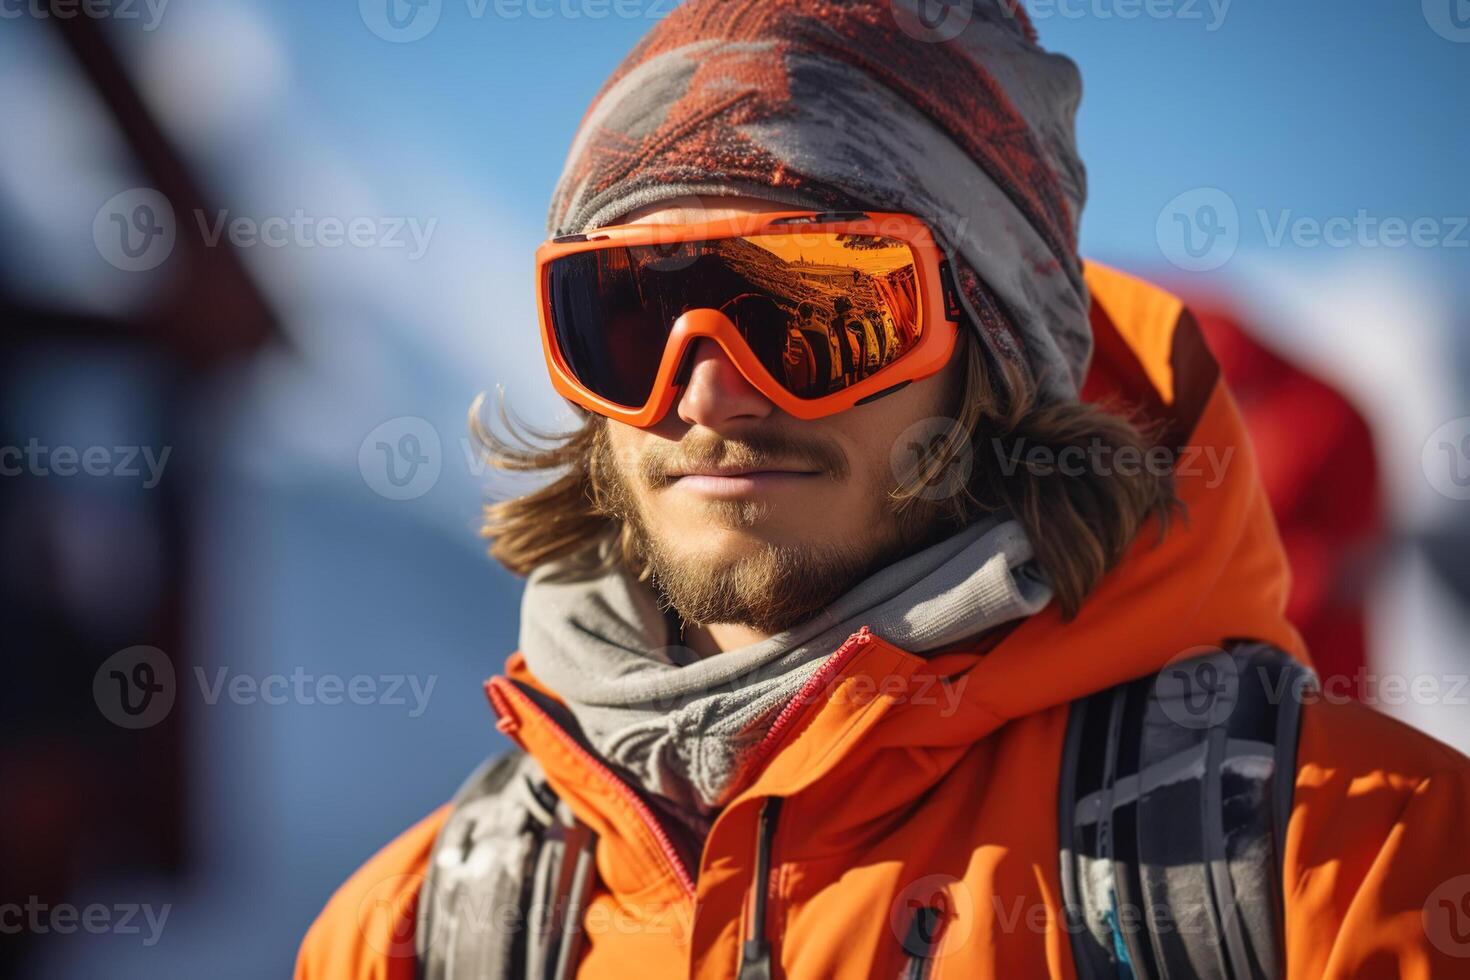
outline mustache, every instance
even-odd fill
[[[716,435],[688,435],[677,443],[650,447],[638,461],[637,470],[645,485],[656,490],[673,483],[676,474],[696,469],[717,468],[743,468],[747,469],[794,468],[814,470],[837,482],[851,473],[847,456],[836,443],[825,439],[797,436],[778,430],[752,432],[738,438],[728,438]]]

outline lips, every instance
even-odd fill
[[[672,475],[668,487],[710,498],[734,499],[753,496],[797,485],[820,474],[807,470],[751,469],[711,469]]]

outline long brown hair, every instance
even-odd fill
[[[996,368],[967,329],[953,355],[964,359],[962,377],[951,400],[953,421],[922,460],[892,492],[892,505],[899,516],[912,508],[931,508],[956,529],[999,510],[1007,510],[1022,524],[1066,618],[1072,618],[1106,571],[1116,564],[1149,518],[1158,518],[1161,535],[1179,504],[1168,467],[1083,467],[1078,471],[1036,461],[1056,461],[1072,450],[1073,456],[1146,459],[1153,443],[1146,433],[1118,408],[1077,401],[1038,403],[1026,373],[1009,366]],[[606,437],[607,419],[578,409],[583,424],[569,433],[543,433],[512,417],[502,402],[498,417],[510,438],[495,435],[482,419],[483,395],[470,410],[470,431],[493,466],[506,472],[552,476],[548,482],[521,496],[486,505],[481,535],[491,540],[490,554],[516,575],[524,575],[546,562],[580,555],[595,564],[620,560],[641,577],[647,571],[633,535],[609,505],[608,453],[596,451]],[[925,491],[952,477],[956,460],[969,453],[968,479],[954,491],[937,494]],[[593,548],[600,541],[613,547]]]

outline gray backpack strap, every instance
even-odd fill
[[[547,829],[536,859],[527,914],[527,950],[524,976],[536,980],[562,980],[572,976],[579,961],[583,936],[582,921],[595,876],[595,855],[596,835],[585,825],[575,819],[563,802],[555,808],[555,820]]]
[[[434,844],[418,903],[415,942],[418,980],[450,980],[473,977],[477,980],[515,980],[561,976],[556,971],[575,964],[583,909],[590,886],[590,852],[596,841],[549,789],[538,765],[518,748],[484,763],[453,796],[450,813]]]
[[[1296,750],[1303,686],[1316,683],[1311,671],[1272,646],[1240,642],[1220,651],[1172,663],[1159,672],[1079,700],[1071,706],[1059,784],[1059,838],[1063,899],[1079,980],[1123,977],[1144,980],[1270,980],[1284,975],[1282,856],[1296,773]]]

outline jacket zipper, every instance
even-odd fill
[[[638,794],[552,719],[550,715],[533,702],[509,681],[502,678],[494,678],[486,687],[496,713],[503,718],[511,717],[505,700],[512,696],[526,709],[539,716],[560,741],[588,768],[604,780],[617,795],[627,803],[654,839],[674,876],[686,894],[691,897],[696,893],[694,881],[668,835],[647,805]]]
[[[822,687],[863,647],[875,639],[868,626],[862,626],[859,631],[851,635],[811,676],[780,712],[754,751],[748,764],[751,778],[763,767],[786,732],[795,722],[813,694]]]
[[[772,979],[771,944],[766,932],[770,886],[771,850],[782,802],[781,798],[771,797],[763,802],[758,816],[755,867],[746,935],[742,950],[738,980],[768,980]]]
[[[512,696],[529,712],[539,716],[558,740],[586,766],[606,782],[615,793],[628,804],[652,836],[674,876],[689,897],[695,896],[695,883],[664,828],[638,794],[560,726],[551,716],[504,678],[494,678],[485,686],[493,707],[503,722],[512,716],[507,703]],[[771,844],[782,800],[769,797],[763,804],[758,820],[756,871],[749,931],[742,952],[739,980],[768,980],[772,977],[769,940],[765,937]],[[752,755],[751,772],[759,771],[806,705],[807,700],[875,637],[866,625],[853,634],[816,671],[778,715]],[[501,723],[498,727],[508,733],[510,728]]]
[[[746,936],[741,952],[738,980],[772,980],[771,944],[766,932],[770,878],[771,847],[782,802],[781,798],[769,797],[762,804],[758,819],[755,870]],[[800,715],[809,699],[819,690],[863,647],[873,640],[870,627],[864,626],[853,634],[818,668],[780,712],[752,754],[748,770],[753,776],[768,762],[777,745]]]
[[[903,948],[908,957],[906,968],[903,975],[904,980],[929,980],[945,911],[938,906],[918,907],[903,940]]]

